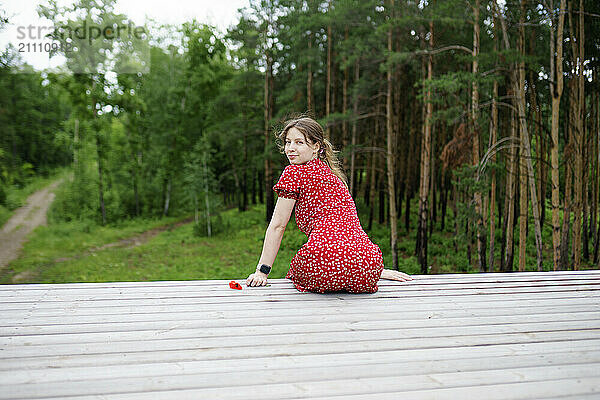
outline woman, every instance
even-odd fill
[[[378,289],[377,283],[380,278],[402,281],[413,280],[408,274],[384,268],[382,254],[378,246],[371,242],[361,226],[354,202],[348,190],[346,180],[330,142],[325,139],[322,127],[313,119],[306,117],[288,121],[278,137],[284,143],[283,150],[290,163],[284,170],[273,190],[277,192],[278,198],[271,221],[266,231],[263,249],[256,271],[247,278],[246,286],[263,286],[267,284],[267,276],[275,259],[286,227],[294,207],[296,222],[300,230],[308,236],[308,240],[293,258],[286,278],[292,281],[297,290],[304,292],[309,291],[321,293],[336,291],[346,291],[352,293],[375,293]]]

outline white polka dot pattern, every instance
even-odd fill
[[[372,243],[362,228],[357,213],[355,204],[348,190],[343,183],[322,160],[315,158],[307,163],[299,165],[290,164],[284,170],[279,180],[272,188],[279,196],[296,199],[295,218],[299,229],[308,236],[308,240],[299,250],[292,260],[286,278],[291,279],[297,289],[302,292],[310,291],[319,293],[339,291],[346,291],[352,293],[373,293],[378,291],[377,283],[384,267],[382,254],[378,246]]]

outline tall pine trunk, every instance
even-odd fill
[[[473,80],[472,87],[472,101],[471,124],[473,132],[472,161],[474,165],[478,165],[480,161],[480,139],[478,122],[479,108],[479,88],[477,80],[478,70],[479,65],[478,63],[480,40],[480,27],[479,23],[480,9],[480,0],[475,0],[473,6],[473,45],[472,54],[473,58],[472,65]],[[476,217],[477,253],[478,271],[484,272],[486,268],[486,256],[483,214],[484,212],[482,204],[482,193],[477,190],[474,194],[474,198]]]
[[[573,223],[573,270],[579,270],[581,266],[581,245],[583,201],[583,155],[584,123],[583,115],[584,107],[584,74],[583,70],[584,52],[584,39],[583,0],[579,0],[578,23],[573,24],[572,11],[572,3],[570,3],[569,9],[569,19],[571,31],[571,41],[573,48],[573,59],[577,76],[575,90],[572,96],[574,103],[574,127],[572,132],[574,140],[574,168],[573,175],[574,179],[573,194],[573,212],[574,216]]]
[[[421,267],[421,274],[427,274],[428,270],[427,251],[427,227],[428,207],[430,167],[431,147],[431,129],[433,109],[433,105],[431,101],[431,90],[427,88],[425,95],[423,104],[425,108],[424,122],[423,127],[423,134],[421,144],[421,168],[419,198],[419,215],[416,247],[418,260]],[[433,75],[433,57],[430,52],[427,56],[427,81],[431,80]],[[429,49],[433,51],[434,43],[434,25],[432,20],[429,21]]]
[[[559,13],[557,18],[552,14],[554,10],[553,1],[551,0],[550,4],[552,19],[552,26],[550,30],[550,67],[551,73],[550,86],[550,90],[552,98],[551,135],[551,170],[552,192],[552,228],[553,256],[553,269],[558,270],[560,263],[560,246],[561,240],[560,217],[560,197],[559,174],[559,126],[560,104],[563,88],[563,41],[564,19],[566,8],[566,0],[561,0]],[[556,28],[556,41],[554,38],[554,32]],[[555,29],[555,21],[558,19],[558,23]]]
[[[93,127],[95,131],[96,150],[98,161],[98,177],[99,199],[100,206],[102,219],[102,225],[106,225],[106,212],[104,200],[103,173],[104,173],[103,164],[103,148],[100,135],[97,110],[96,107],[96,99],[93,94],[91,103],[92,107],[93,121]],[[92,76],[92,88],[91,92],[95,94],[96,81]]]
[[[489,217],[490,228],[489,249],[489,255],[488,272],[494,272],[494,260],[495,238],[495,215],[496,193],[496,175],[495,170],[492,170],[491,175],[491,182],[489,208],[490,212]],[[498,84],[497,80],[494,80],[493,85],[492,104],[491,108],[490,131],[489,148],[493,148],[495,145],[497,140],[498,126],[498,108],[497,104],[498,92]],[[495,154],[490,158],[492,163],[496,163],[496,156]],[[495,39],[494,46],[497,52],[497,39]]]
[[[347,64],[347,58],[348,57],[344,56],[343,61],[344,67],[344,71],[342,89],[342,113],[346,115],[348,108],[348,94],[349,72],[350,68]],[[346,149],[348,145],[348,121],[344,119],[342,127],[342,144],[344,149]],[[343,163],[346,170],[348,167],[349,161],[348,157],[344,157]],[[348,33],[349,35],[348,26],[345,29],[345,41],[348,42]]]
[[[504,263],[505,271],[512,271],[514,256],[514,248],[513,244],[514,240],[515,202],[515,184],[517,173],[516,164],[517,166],[516,151],[516,146],[511,146],[509,150],[506,162],[507,168],[507,173],[505,194],[505,216],[506,234]],[[516,119],[514,110],[511,110],[510,115],[511,136],[516,138],[517,126]],[[509,98],[512,94],[512,90],[509,89],[508,94]]]
[[[266,64],[264,88],[264,150],[265,154],[264,161],[264,182],[266,201],[266,221],[270,222],[274,209],[274,194],[272,188],[272,169],[270,157],[271,144],[270,137],[270,122],[272,118],[272,95],[271,91],[272,61],[271,55],[268,50],[266,53]]]
[[[356,159],[356,155],[355,148],[357,140],[357,120],[358,114],[359,96],[356,90],[353,95],[353,116],[351,134],[350,174],[350,193],[354,196],[356,195],[355,182]],[[360,60],[358,57],[355,62],[354,73],[354,79],[355,85],[357,85],[360,77]]]
[[[308,51],[307,76],[307,107],[309,111],[314,112],[314,101],[313,84],[312,61],[312,45],[313,35],[312,31],[309,35],[308,46]]]
[[[593,166],[594,176],[594,181],[592,211],[592,227],[594,238],[594,247],[592,259],[594,264],[599,262],[600,238],[600,220],[598,203],[600,203],[600,96],[597,91],[592,97],[593,107],[594,111],[591,123],[593,128],[591,133],[594,144],[594,151],[592,154],[594,158]],[[594,70],[594,80],[598,78],[598,72]]]
[[[332,39],[332,27],[330,22],[327,27],[327,73],[326,78],[325,101],[325,116],[328,117],[331,112],[331,97],[332,75],[332,48],[333,44]],[[330,124],[328,123],[325,130],[325,139],[331,139],[331,133]],[[331,0],[328,0],[328,12],[332,11],[331,10]]]
[[[395,134],[392,121],[393,116],[392,103],[392,90],[393,86],[392,75],[392,66],[388,64],[387,73],[387,87],[386,110],[387,149],[387,177],[389,205],[390,242],[391,246],[393,269],[398,269],[397,238],[397,215],[395,195]],[[390,54],[393,50],[393,28],[390,28],[387,33],[388,42],[387,47]],[[390,0],[391,13],[390,18],[394,19],[394,0]]]

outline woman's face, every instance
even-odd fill
[[[294,127],[292,127],[287,132],[285,143],[285,153],[291,164],[303,164],[309,161],[316,156],[319,146],[312,143],[309,143],[302,133]]]

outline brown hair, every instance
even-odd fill
[[[283,129],[277,134],[278,140],[278,145],[281,152],[284,153],[284,145],[287,134],[290,128],[294,127],[300,131],[308,142],[321,145],[318,154],[318,158],[328,165],[334,175],[340,178],[348,189],[347,177],[343,171],[339,160],[333,147],[330,141],[325,138],[323,129],[319,123],[310,117],[301,117],[285,121]]]

